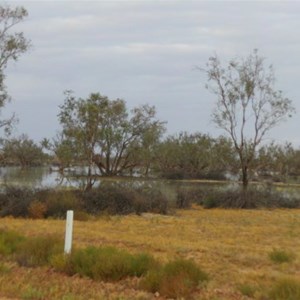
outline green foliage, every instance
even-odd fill
[[[183,132],[178,135],[168,136],[164,141],[160,143],[156,149],[156,157],[157,163],[156,167],[157,171],[162,177],[170,179],[178,179],[193,178],[206,179],[225,180],[225,171],[232,170],[235,165],[235,157],[233,148],[230,140],[221,137],[217,139],[213,138],[208,135],[198,133],[190,134]]]
[[[141,282],[141,287],[146,290],[152,292],[158,292],[162,295],[169,298],[173,298],[188,297],[190,294],[199,284],[201,282],[208,280],[207,274],[200,269],[192,260],[177,259],[168,263],[164,267],[157,268],[148,272]]]
[[[16,252],[19,246],[24,240],[25,238],[17,233],[13,231],[10,231],[0,230],[0,255],[8,255],[12,254]]]
[[[157,143],[164,130],[164,123],[156,120],[156,116],[155,108],[146,105],[133,109],[130,114],[126,107],[125,101],[121,99],[111,100],[97,93],[91,93],[87,99],[80,98],[76,99],[71,91],[66,91],[66,98],[63,105],[60,106],[59,120],[63,128],[64,141],[71,141],[72,145],[77,150],[72,152],[80,162],[85,164],[89,167],[88,176],[91,176],[92,170],[92,166],[96,165],[100,173],[107,176],[117,175],[132,171],[134,167],[138,166],[145,162],[149,170],[150,157],[148,155],[154,144]]]
[[[20,56],[27,51],[30,46],[30,42],[24,36],[23,32],[15,32],[14,29],[17,24],[24,21],[28,14],[26,10],[22,7],[11,8],[7,5],[1,4],[0,7],[0,53],[1,51],[0,60],[0,109],[5,106],[5,105],[10,98],[6,91],[6,87],[4,82],[6,77],[4,72],[7,66],[10,61],[17,61]],[[0,128],[4,128],[7,133],[10,133],[12,125],[14,120],[14,115],[11,118],[0,120]]]
[[[74,274],[76,273],[82,276],[86,276],[96,280],[112,281],[116,281],[128,276],[141,276],[147,272],[152,267],[157,264],[152,256],[145,254],[141,254],[133,255],[123,250],[120,250],[113,247],[104,247],[100,248],[92,247],[73,251],[69,257],[63,260],[61,257],[57,257],[52,260],[52,263],[54,267],[69,274]]]
[[[300,298],[300,282],[292,278],[284,278],[277,281],[272,288],[269,293],[269,298],[267,299],[278,300],[299,300]]]
[[[76,210],[80,208],[80,201],[78,197],[77,196],[75,191],[61,190],[51,190],[48,194],[44,200],[46,204],[47,208],[46,216],[49,217],[61,218],[65,218],[67,210]]]
[[[46,265],[50,263],[51,257],[63,251],[63,241],[58,238],[54,236],[46,236],[42,237],[36,237],[28,238],[19,245],[16,255],[16,258],[19,264],[23,266],[27,266],[32,267]]]
[[[25,300],[40,300],[45,299],[45,294],[41,289],[33,287],[29,285],[26,289],[22,294],[22,299]]]
[[[23,167],[34,166],[40,165],[46,160],[47,156],[42,152],[42,147],[38,145],[31,139],[26,135],[21,135],[20,137],[11,139],[5,141],[3,149],[3,154],[5,163],[15,164],[20,165]]]
[[[279,263],[278,264],[287,262],[291,262],[295,257],[293,253],[288,252],[284,250],[278,249],[273,249],[268,255],[271,260],[275,263]]]

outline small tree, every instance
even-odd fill
[[[272,66],[264,67],[264,58],[258,56],[257,50],[254,50],[249,56],[244,59],[232,59],[227,66],[223,67],[220,61],[216,55],[209,58],[205,71],[208,78],[208,83],[207,88],[217,96],[217,103],[212,115],[213,122],[220,128],[226,131],[232,139],[236,151],[239,157],[243,186],[245,192],[248,185],[248,171],[251,169],[257,148],[261,143],[265,135],[274,127],[278,124],[287,119],[294,111],[291,100],[283,96],[282,92],[275,89],[274,86],[275,78]]]
[[[134,168],[139,166],[142,160],[141,149],[147,142],[147,147],[151,150],[151,143],[155,143],[164,130],[164,123],[156,119],[156,112],[154,107],[146,105],[136,108],[129,112],[127,110],[125,101],[121,99],[111,100],[97,93],[93,93],[86,99],[74,97],[71,91],[67,91],[64,103],[60,108],[59,120],[63,128],[63,135],[75,148],[78,161],[85,163],[88,167],[88,176],[92,176],[92,167],[96,165],[101,175],[110,176],[119,175]]]
[[[20,137],[7,140],[4,142],[3,153],[6,162],[10,162],[21,165],[22,168],[42,164],[46,160],[46,156],[42,150],[42,146],[37,145],[35,142],[26,135],[22,134]]]
[[[23,21],[28,15],[26,10],[22,7],[17,7],[13,9],[8,6],[4,6],[0,5],[0,109],[4,107],[7,102],[10,98],[7,92],[5,84],[5,75],[4,73],[9,61],[17,61],[20,55],[26,52],[30,46],[30,42],[24,36],[22,32],[12,32],[13,28],[19,23]],[[14,115],[11,118],[0,120],[0,128],[4,128],[6,132],[10,131],[12,123],[14,120]]]

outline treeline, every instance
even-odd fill
[[[56,165],[61,172],[70,167],[83,166],[87,167],[87,176],[152,176],[171,179],[207,179],[222,180],[240,176],[240,166],[238,154],[231,139],[223,136],[215,138],[208,134],[183,132],[166,136],[166,123],[157,119],[155,108],[147,105],[140,106],[129,111],[124,100],[119,99],[111,100],[99,94],[91,94],[87,99],[77,98],[70,92],[66,92],[66,99],[60,109],[59,119],[62,129],[54,139],[45,139],[39,143],[35,142],[28,135],[2,140],[1,162],[2,166],[17,165],[24,167],[44,165]],[[278,181],[285,181],[292,176],[296,178],[300,173],[300,150],[295,148],[289,143],[282,145],[271,142],[260,147],[251,163],[251,171],[250,178],[253,180],[265,177]]]

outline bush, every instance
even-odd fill
[[[62,191],[59,190],[55,191],[52,190],[51,192],[47,193],[46,197],[45,202],[47,206],[47,211],[46,216],[49,217],[61,218],[65,218],[67,210],[75,210],[80,209],[80,201],[75,191],[66,191],[62,190]]]
[[[197,200],[195,198],[194,191],[192,191],[185,189],[177,189],[176,203],[176,207],[181,209],[185,209],[190,208],[193,202],[197,202]]]
[[[47,205],[44,203],[34,200],[36,201],[31,202],[28,209],[28,216],[31,218],[36,219],[40,219],[44,218],[47,211]]]
[[[269,295],[269,299],[276,300],[299,300],[300,298],[300,282],[292,278],[283,278],[276,282],[272,289],[270,290]]]
[[[217,207],[228,208],[241,208],[250,209],[262,207],[275,208],[296,208],[300,207],[300,198],[293,197],[286,194],[282,193],[272,190],[267,189],[264,187],[249,186],[246,192],[242,188],[242,187],[211,189],[202,195],[198,200],[198,204],[203,205],[204,208],[213,208]]]
[[[269,257],[273,262],[278,263],[290,262],[294,259],[294,255],[291,253],[287,252],[284,250],[277,249],[273,249],[269,254]]]
[[[10,215],[14,217],[28,217],[28,208],[31,202],[34,198],[34,194],[33,190],[27,188],[23,188],[8,186],[6,186],[4,191],[0,195],[0,217],[8,216]]]
[[[162,295],[166,297],[173,298],[186,297],[198,286],[200,282],[208,280],[208,276],[191,260],[178,259],[168,263],[163,267],[155,269],[149,272],[141,282],[141,287],[146,290],[152,292],[158,292]]]
[[[107,185],[93,189],[82,194],[82,202],[86,211],[91,214],[97,214],[105,212],[109,214],[125,214],[134,213],[139,214],[143,212],[153,212],[166,214],[168,210],[168,202],[162,193],[154,189],[138,188],[137,189],[119,186],[120,185]]]
[[[141,276],[147,272],[152,266],[157,264],[152,256],[144,254],[133,255],[123,250],[121,250],[111,247],[104,247],[100,248],[92,247],[87,248],[74,251],[72,253],[67,261],[56,261],[52,262],[58,269],[63,270],[69,274],[73,274],[77,273],[82,276],[86,276],[96,280],[112,281],[116,281],[128,276]]]
[[[62,252],[63,250],[63,241],[54,236],[47,236],[43,237],[38,237],[28,238],[21,243],[17,250],[16,256],[17,262],[21,265],[30,267],[46,265],[51,261],[51,257]]]
[[[159,187],[151,185],[145,185],[136,189],[137,193],[144,199],[144,211],[146,212],[150,212],[162,214],[167,214],[169,209],[169,204],[170,202],[166,195],[161,191]]]
[[[12,231],[8,231],[0,230],[0,255],[8,255],[12,254],[16,252],[19,246],[25,239],[25,238],[17,233]]]

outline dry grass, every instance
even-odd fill
[[[210,279],[206,286],[199,287],[194,299],[226,300],[243,299],[250,299],[241,292],[241,286],[251,286],[254,299],[264,299],[266,291],[270,289],[275,281],[285,276],[291,276],[296,280],[300,280],[300,210],[226,210],[222,209],[206,210],[199,207],[193,207],[193,209],[184,211],[178,210],[174,216],[166,216],[147,214],[140,216],[108,216],[85,222],[75,221],[74,228],[74,246],[79,247],[93,245],[113,245],[134,252],[149,252],[163,262],[179,257],[192,258],[209,275]],[[45,268],[38,268],[30,269],[18,267],[12,263],[9,272],[0,273],[0,296],[24,299],[151,299],[156,296],[137,289],[138,279],[125,280],[114,284],[97,282],[77,277],[68,277]],[[58,220],[36,220],[6,218],[1,219],[0,228],[13,230],[28,236],[44,235],[44,233],[64,236],[65,222]],[[268,255],[274,248],[283,250],[295,254],[295,259],[291,262],[279,264],[273,263]]]

